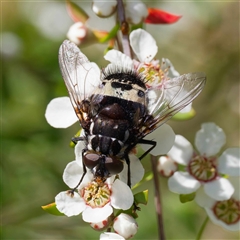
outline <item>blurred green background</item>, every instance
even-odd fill
[[[52,98],[68,95],[59,70],[58,61],[58,50],[61,43],[66,37],[67,30],[73,22],[68,15],[63,1],[32,1],[6,2],[1,1],[2,12],[1,47],[1,92],[2,96],[1,121],[2,131],[1,144],[1,208],[2,239],[98,239],[100,233],[91,230],[87,223],[83,223],[81,216],[69,218],[52,216],[43,211],[40,206],[53,202],[56,194],[67,189],[62,180],[62,173],[67,163],[74,160],[74,154],[72,149],[68,147],[69,141],[79,128],[78,123],[67,129],[53,129],[46,121],[44,115],[47,104]],[[159,48],[157,58],[165,57],[170,59],[176,68],[181,74],[189,72],[202,71],[206,73],[208,78],[207,84],[203,92],[194,103],[194,107],[197,112],[196,118],[183,122],[169,121],[175,132],[183,135],[193,143],[196,131],[200,128],[201,123],[213,121],[223,129],[227,136],[227,143],[223,148],[239,146],[239,11],[239,3],[230,1],[220,2],[171,2],[149,1],[145,3],[150,7],[158,7],[173,13],[183,15],[182,19],[177,23],[170,25],[147,25],[146,29],[156,38]],[[171,193],[167,188],[167,179],[161,177],[163,212],[167,239],[194,239],[206,215],[204,211],[194,202],[181,204],[178,199],[178,195]],[[149,189],[150,198],[148,206],[142,206],[138,221],[139,230],[134,239],[157,239],[157,229],[154,205],[152,182],[148,182],[135,191]],[[229,232],[209,222],[203,235],[203,239],[239,239],[239,233]],[[106,45],[96,45],[81,49],[91,61],[96,62],[100,67],[107,65],[102,56]],[[99,29],[107,27],[106,21],[91,15],[93,26]],[[77,2],[90,14],[91,1]],[[150,169],[149,162],[142,160],[146,169]]]

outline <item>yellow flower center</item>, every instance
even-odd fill
[[[102,207],[104,206],[110,201],[111,191],[106,183],[102,183],[100,184],[95,181],[94,181],[90,183],[85,187],[80,190],[80,194],[83,198],[85,200],[86,204],[92,207],[93,208]]]

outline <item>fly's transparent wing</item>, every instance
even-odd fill
[[[199,94],[202,90],[204,86],[206,81],[206,77],[204,73],[198,72],[200,73],[191,73],[182,75],[168,80],[164,82],[157,88],[149,89],[147,93],[148,101],[148,107],[149,115],[152,116],[146,123],[142,133],[143,137],[145,136],[154,130],[168,120],[174,115],[185,107],[195,99]]]
[[[100,77],[100,70],[96,64],[89,61],[86,56],[82,53],[76,45],[68,40],[65,40],[60,47],[59,52],[59,63],[62,75],[66,86],[69,93],[70,98],[75,111],[81,122],[87,117],[85,113],[87,113],[86,104],[83,104],[85,100],[88,100],[94,90],[101,84]]]

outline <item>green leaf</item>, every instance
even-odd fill
[[[72,141],[69,143],[69,146],[72,148],[74,148],[76,144]],[[81,129],[82,130],[81,128],[74,136],[75,137],[79,137],[81,133]]]
[[[144,191],[137,193],[134,195],[134,200],[137,205],[139,204],[143,204],[146,205],[148,201],[148,190],[144,190]]]
[[[50,214],[58,216],[65,216],[63,213],[59,212],[59,211],[56,207],[56,203],[55,202],[44,206],[41,206],[43,210],[49,213]]]
[[[118,24],[116,24],[107,35],[103,37],[98,39],[100,43],[104,43],[110,40],[116,36],[118,31],[120,27],[120,25]]]
[[[184,203],[189,202],[194,200],[196,193],[194,192],[195,193],[185,194],[180,194],[179,197],[181,203]]]
[[[80,22],[85,23],[89,17],[87,13],[80,7],[74,3],[69,0],[66,0],[67,9],[70,16],[73,20],[75,22]]]
[[[146,173],[145,174],[141,181],[135,185],[134,185],[132,189],[134,189],[141,185],[144,181],[145,182],[149,181],[153,179],[153,174],[151,171]]]
[[[192,108],[189,112],[183,113],[180,112],[174,115],[172,119],[175,120],[181,121],[188,120],[194,117],[196,114],[195,110]]]

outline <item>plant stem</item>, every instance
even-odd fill
[[[209,219],[208,216],[207,216],[202,225],[201,228],[200,228],[196,238],[196,240],[200,240],[203,232]]]
[[[122,0],[117,0],[117,5],[118,19],[120,23],[122,35],[122,43],[123,53],[130,57],[131,57],[131,51],[129,41],[129,26],[126,20],[125,16],[125,12],[123,2]]]
[[[152,167],[153,177],[155,192],[155,206],[157,214],[158,226],[159,236],[159,240],[165,240],[164,228],[163,221],[162,208],[160,194],[160,189],[158,176],[157,167],[157,162],[156,157],[155,157],[151,155],[151,161]]]

